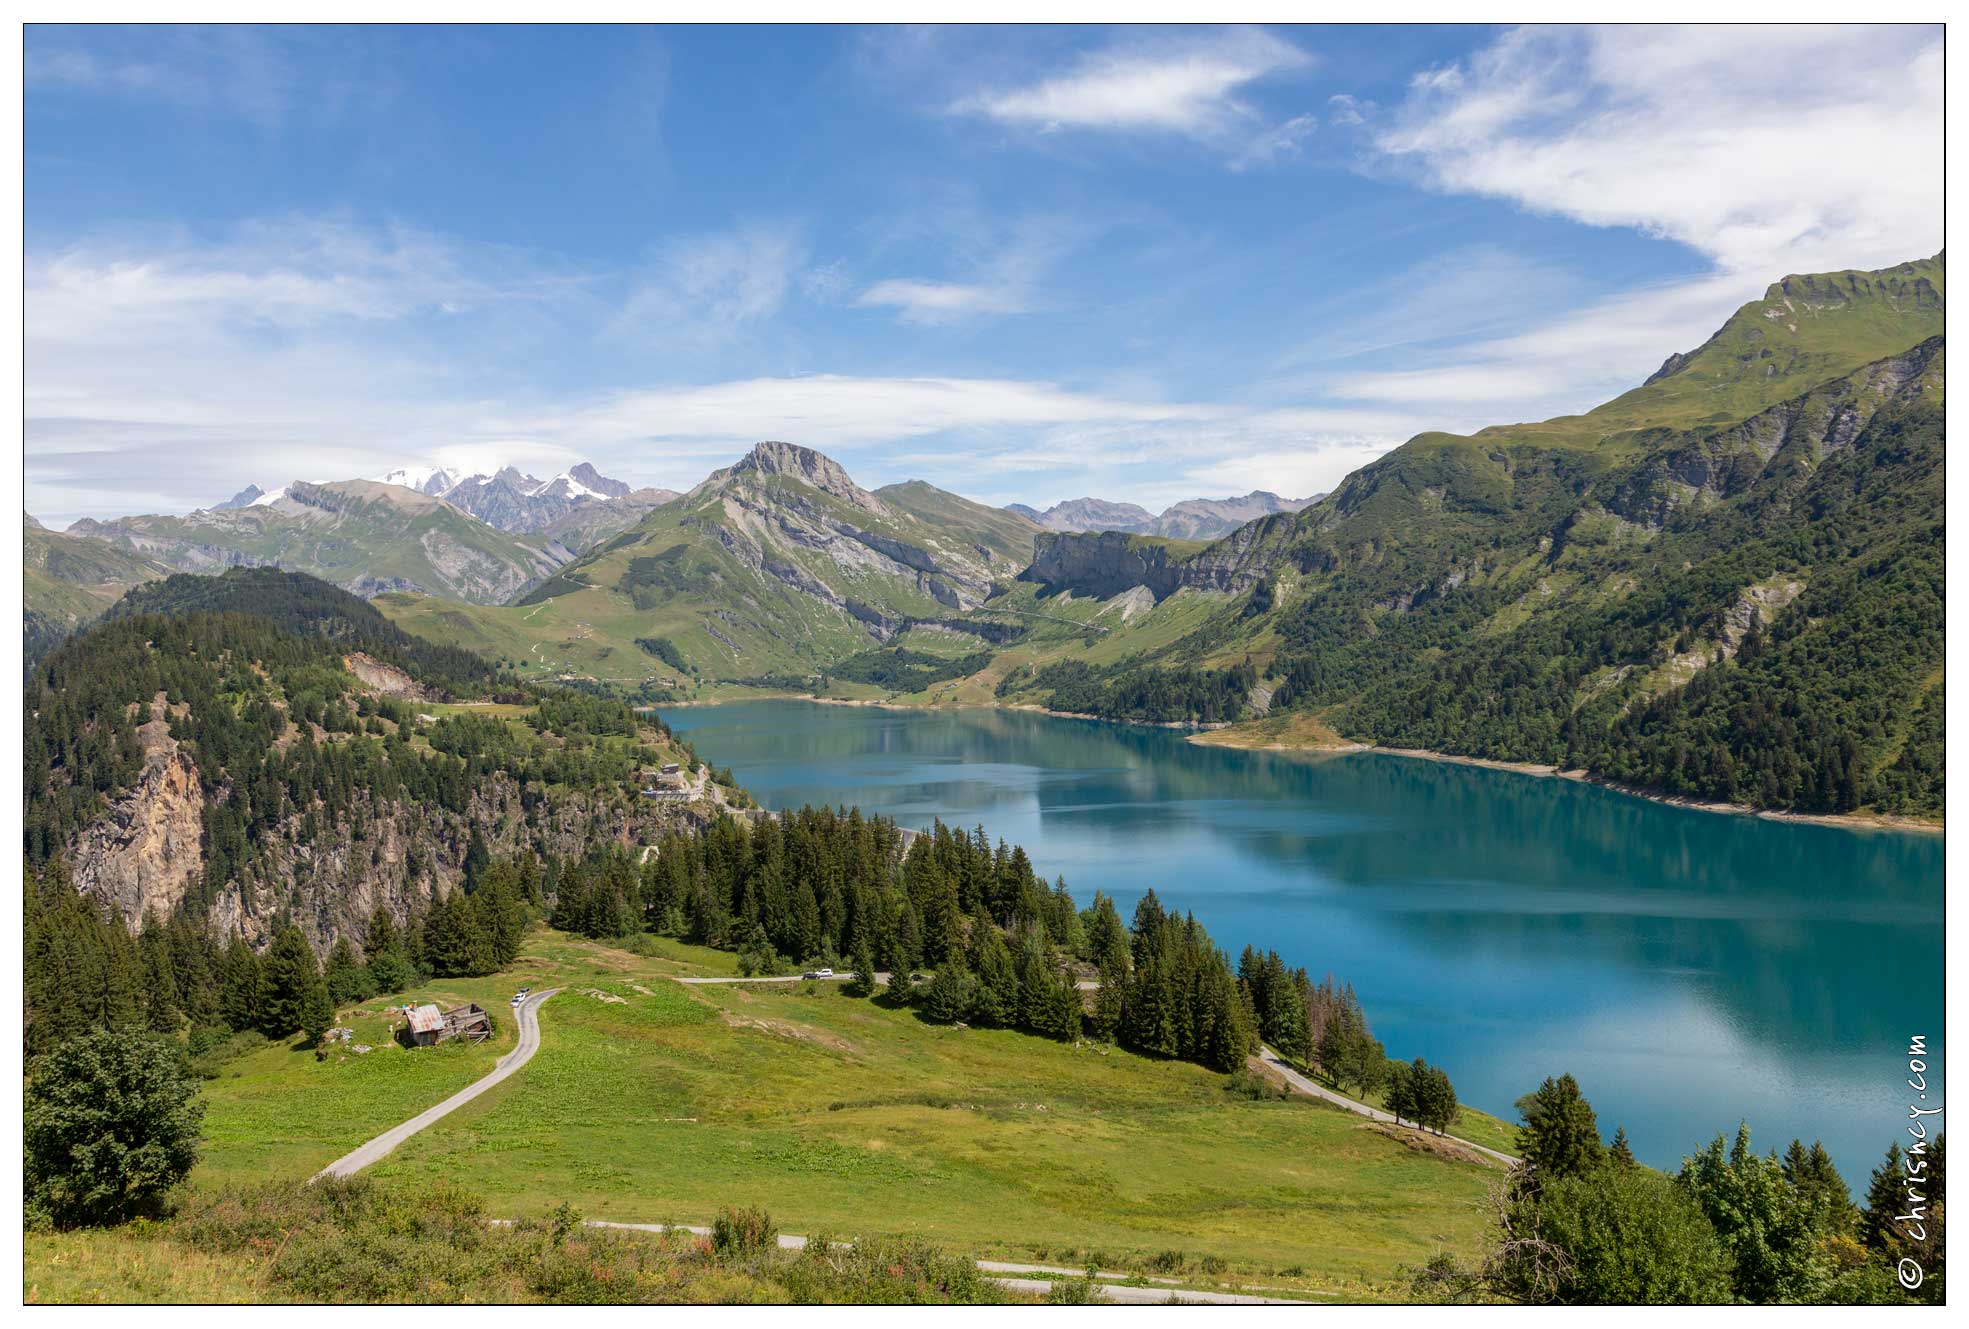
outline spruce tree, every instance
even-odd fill
[[[403,940],[389,911],[379,904],[372,912],[364,932],[363,947],[366,959],[371,960],[386,952],[402,952]]]
[[[1883,1164],[1872,1170],[1860,1224],[1861,1240],[1870,1249],[1895,1258],[1906,1243],[1901,1229],[1892,1221],[1904,1203],[1904,1157],[1897,1141],[1889,1145]]]
[[[1522,1119],[1518,1132],[1518,1149],[1533,1185],[1585,1173],[1601,1165],[1605,1158],[1605,1147],[1599,1136],[1595,1114],[1570,1073],[1545,1080],[1538,1089],[1520,1099],[1517,1104]]]
[[[843,988],[849,995],[860,997],[872,996],[876,986],[875,975],[876,971],[872,948],[865,932],[856,947],[853,961],[854,976]]]
[[[361,962],[346,936],[338,937],[330,952],[326,965],[325,980],[330,1000],[337,1007],[359,1004],[375,994],[375,985],[369,969]]]
[[[1090,1022],[1092,1032],[1098,1040],[1114,1041],[1117,1037],[1128,986],[1127,953],[1125,946],[1111,954],[1102,964]]]
[[[1623,1126],[1617,1128],[1616,1134],[1608,1152],[1609,1161],[1619,1165],[1631,1167],[1636,1165],[1636,1160],[1633,1154]]]
[[[937,969],[920,993],[919,1005],[925,1017],[940,1023],[953,1023],[967,1020],[971,1014],[975,984],[960,960],[954,958]]]
[[[312,1027],[327,1028],[322,1012],[327,1005],[326,989],[319,967],[304,934],[291,922],[277,930],[265,961],[259,1007],[259,1026],[270,1038],[281,1039]],[[327,1017],[332,1021],[332,1008]]]
[[[227,948],[222,973],[219,1004],[220,1017],[228,1027],[237,1032],[260,1027],[261,962],[243,938],[235,937]]]
[[[147,910],[138,942],[143,974],[142,985],[145,1025],[151,1032],[168,1035],[176,1033],[182,1021],[177,994],[177,983],[168,939],[164,929]]]

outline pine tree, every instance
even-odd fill
[[[222,972],[219,1005],[220,1017],[228,1027],[237,1032],[259,1027],[261,978],[259,959],[243,938],[235,937],[228,947]]]
[[[953,1023],[966,1020],[972,1013],[974,982],[960,960],[954,958],[949,962],[940,966],[921,991],[919,1005],[926,1018],[942,1023]]]
[[[1608,1152],[1609,1161],[1619,1165],[1630,1167],[1635,1166],[1636,1162],[1623,1126],[1617,1128],[1616,1134]]]
[[[146,910],[138,943],[143,972],[142,986],[145,1026],[154,1033],[175,1035],[182,1021],[177,995],[177,983],[167,934],[150,912]]]
[[[843,988],[851,996],[866,997],[874,993],[876,984],[875,977],[876,972],[872,949],[865,931],[854,953],[854,976]]]
[[[259,1006],[259,1027],[271,1038],[284,1039],[299,1031],[314,1029],[314,1041],[332,1019],[332,1008],[324,1020],[323,1009],[328,1006],[326,989],[319,967],[303,932],[291,923],[277,930],[265,961]]]
[[[1111,1042],[1116,1039],[1128,988],[1127,951],[1125,945],[1121,948],[1110,952],[1109,958],[1102,962],[1090,1025],[1095,1038]]]
[[[325,980],[330,1001],[337,1007],[359,1004],[375,994],[374,981],[367,967],[363,965],[346,937],[338,937],[330,952],[326,965]]]
[[[1519,1151],[1533,1186],[1581,1174],[1600,1166],[1605,1158],[1605,1148],[1599,1136],[1595,1114],[1570,1073],[1554,1078],[1548,1077],[1539,1088],[1517,1101],[1522,1120],[1518,1132]]]

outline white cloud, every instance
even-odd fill
[[[1591,225],[1630,228],[1687,246],[1709,264],[1698,276],[1606,297],[1519,333],[1414,356],[1400,369],[1349,374],[1327,385],[1338,398],[1426,409],[1476,425],[1580,412],[1639,384],[1669,352],[1691,350],[1774,280],[1790,273],[1885,266],[1934,253],[1942,245],[1941,40],[1935,28],[1706,27],[1540,28],[1511,31],[1469,59],[1418,75],[1409,98],[1373,135],[1381,151],[1440,191],[1486,195]]]
[[[1255,80],[1309,63],[1307,53],[1261,30],[1239,28],[1207,37],[1108,50],[1086,54],[1069,72],[1025,86],[978,94],[955,103],[954,110],[1044,132],[1072,129],[1164,132],[1212,141],[1250,128],[1258,114],[1236,94]]]
[[[863,306],[895,308],[907,320],[926,323],[939,322],[963,316],[1023,312],[1025,305],[1020,296],[1009,288],[984,285],[897,279],[888,279],[876,283],[858,296],[856,303]]]
[[[1462,422],[1457,433],[1487,424],[1540,419],[1584,411],[1636,386],[1672,352],[1694,350],[1741,305],[1762,295],[1768,280],[1749,273],[1724,273],[1638,290],[1603,299],[1512,336],[1474,342],[1434,356],[1428,367],[1346,375],[1327,385],[1341,399],[1406,405]]]
[[[904,322],[922,325],[944,324],[984,316],[1024,313],[1045,306],[1048,273],[1068,255],[1098,235],[1100,226],[1081,218],[1033,215],[1004,220],[990,218],[963,202],[926,208],[891,226],[887,246],[932,252],[940,265],[960,271],[960,278],[897,277],[880,280],[863,290],[854,302],[861,307],[892,308]]]
[[[814,374],[770,376],[615,391],[534,387],[516,368],[607,307],[584,280],[521,255],[458,249],[433,237],[288,222],[202,247],[183,242],[75,247],[27,264],[28,349],[26,474],[30,509],[51,521],[207,506],[245,485],[370,476],[417,459],[480,471],[511,462],[547,475],[584,458],[629,481],[687,487],[761,438],[778,437],[832,451],[868,484],[917,476],[968,494],[998,483],[1020,498],[1042,485],[1175,499],[1197,493],[1191,470],[1243,457],[1237,487],[1293,489],[1309,468],[1345,469],[1407,434],[1410,411],[1288,411],[1221,401],[1161,401],[1139,389],[1102,391],[1009,377]],[[728,300],[736,317],[749,307],[743,281],[674,286]]]
[[[1727,270],[1777,277],[1793,271],[1881,266],[1932,253],[1941,246],[1942,48],[1937,27],[1754,26],[1750,27],[1544,27],[1514,30],[1466,61],[1426,72],[1415,79],[1409,100],[1377,138],[1380,149],[1440,190],[1493,196],[1592,225],[1632,227],[1687,245]]]

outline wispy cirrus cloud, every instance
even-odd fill
[[[332,116],[355,104],[372,106],[393,87],[371,61],[336,60],[341,51],[304,26],[201,25],[94,25],[84,28],[39,24],[29,28],[23,54],[23,80],[30,93],[117,98],[240,117],[270,132],[299,117]]]
[[[749,222],[724,231],[678,238],[659,247],[632,280],[630,292],[610,332],[660,344],[707,344],[729,339],[777,315],[808,265],[810,248],[796,226],[777,222]]]

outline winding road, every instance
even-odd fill
[[[368,1141],[315,1174],[311,1182],[326,1177],[350,1176],[387,1155],[405,1140],[469,1102],[518,1071],[531,1059],[539,1047],[540,1035],[537,1015],[540,1005],[560,991],[557,987],[531,996],[517,1009],[518,1037],[514,1049],[499,1060],[491,1072],[428,1110]]]
[[[1373,1120],[1394,1125],[1403,1125],[1390,1113],[1367,1105],[1330,1090],[1301,1074],[1285,1063],[1272,1048],[1261,1044],[1259,1053],[1247,1060],[1253,1066],[1276,1074],[1294,1091],[1322,1100]],[[1519,1164],[1519,1158],[1453,1135],[1440,1136],[1507,1165]]]
[[[350,1176],[391,1153],[401,1143],[522,1069],[539,1049],[541,1039],[538,1012],[541,1005],[562,990],[557,988],[530,996],[517,1010],[518,1037],[514,1049],[499,1060],[491,1072],[423,1113],[374,1138],[321,1170],[313,1179]],[[1160,1304],[1175,1296],[1185,1301],[1213,1304],[1307,1304],[1284,1298],[1180,1288],[1173,1279],[1159,1279],[1098,1270],[1095,1292],[1106,1301],[1128,1304]],[[1323,1087],[1287,1065],[1270,1046],[1262,1046],[1250,1063],[1282,1079],[1294,1092],[1317,1098],[1378,1122],[1398,1124],[1392,1115]],[[1050,1266],[979,1260],[978,1268],[1007,1290],[1043,1294],[1052,1285],[1047,1280],[1020,1275],[1080,1275],[1083,1271]],[[685,984],[782,983],[803,981],[790,977],[680,977],[675,980]],[[1519,1163],[1516,1157],[1456,1136],[1445,1138],[1506,1165]],[[662,1232],[667,1225],[590,1221],[591,1226]],[[788,1234],[779,1237],[780,1246],[790,1249],[804,1249],[807,1238]],[[709,1229],[692,1226],[685,1230],[708,1235]],[[879,972],[876,979],[886,985],[889,975]]]

